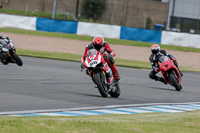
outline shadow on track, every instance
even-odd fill
[[[176,91],[176,90],[165,88],[160,88],[159,86],[159,88],[147,86],[146,87],[153,89],[165,90],[170,91]]]

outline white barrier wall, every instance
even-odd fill
[[[161,44],[166,44],[180,46],[189,47],[193,47],[200,48],[200,35],[194,34],[185,33],[175,32],[166,31],[162,31]]]
[[[14,15],[0,14],[0,27],[7,28],[16,28],[28,30],[36,30],[36,19],[38,18],[34,17],[18,16]]]
[[[122,39],[120,38],[121,30],[121,26],[113,25],[102,24],[90,23],[82,22],[78,22],[78,26],[75,34],[82,35],[90,35],[88,36],[102,35],[107,38],[109,38]],[[181,46],[188,47],[193,47],[200,48],[200,35],[187,33],[174,32],[168,31],[162,31],[161,42],[161,44]],[[0,27],[7,28],[5,27],[12,28],[16,28],[28,30],[37,30],[36,26],[37,24],[37,19],[36,17],[32,17],[20,16],[14,15],[0,14]],[[123,33],[126,34],[127,32]]]
[[[120,39],[121,26],[112,25],[102,24],[90,23],[80,22],[78,23],[77,34],[80,35],[87,35],[89,36],[102,35],[103,37],[110,38]]]

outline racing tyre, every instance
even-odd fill
[[[100,73],[95,73],[94,78],[95,82],[100,93],[102,97],[107,97],[108,95],[107,85],[105,83],[105,78],[104,74]]]
[[[16,63],[18,66],[22,66],[23,64],[23,63],[20,57],[15,53],[14,54],[13,52],[12,57],[16,62]]]
[[[121,87],[117,84],[114,92],[111,91],[110,95],[111,97],[115,97],[115,98],[119,97],[121,93],[120,88]]]
[[[182,86],[178,84],[178,83],[173,73],[170,73],[169,75],[172,85],[177,89],[175,90],[180,91],[182,88]]]

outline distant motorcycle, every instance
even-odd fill
[[[0,41],[0,46],[1,50],[0,55],[0,59],[2,63],[2,64],[7,65],[9,63],[15,63],[19,66],[22,66],[23,64],[23,63],[20,57],[17,55],[16,50],[14,46],[13,41],[9,39],[4,39]]]
[[[164,55],[160,57],[158,61],[160,71],[161,71],[164,78],[169,84],[175,87],[177,91],[180,91],[182,88],[181,81],[181,77],[180,73],[178,69],[173,62],[168,56],[164,56]]]
[[[91,49],[90,48],[89,53],[85,60],[84,65],[85,63],[85,68],[87,68],[88,75],[92,78],[93,82],[96,84],[99,91],[102,96],[102,97],[106,97],[110,94],[111,97],[116,97],[116,98],[120,96],[120,89],[119,82],[112,81],[114,82],[114,88],[111,89],[109,84],[108,86],[108,75],[107,71],[110,69],[108,64],[104,59],[102,54],[95,49]],[[111,78],[112,80],[114,79],[113,74]]]

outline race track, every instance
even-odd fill
[[[23,67],[18,67],[16,64],[0,65],[0,112],[18,111],[35,110],[63,109],[86,107],[92,107],[112,105],[142,104],[149,103],[177,103],[196,102],[200,102],[200,73],[185,72],[182,81],[183,91],[178,92],[172,87],[149,79],[148,74],[150,70],[136,69],[130,68],[118,67],[121,77],[120,83],[121,89],[121,94],[119,98],[110,98],[112,97],[105,98],[101,97],[90,78],[84,72],[80,73],[80,64],[81,63],[46,59],[26,57],[21,57],[24,63]]]

